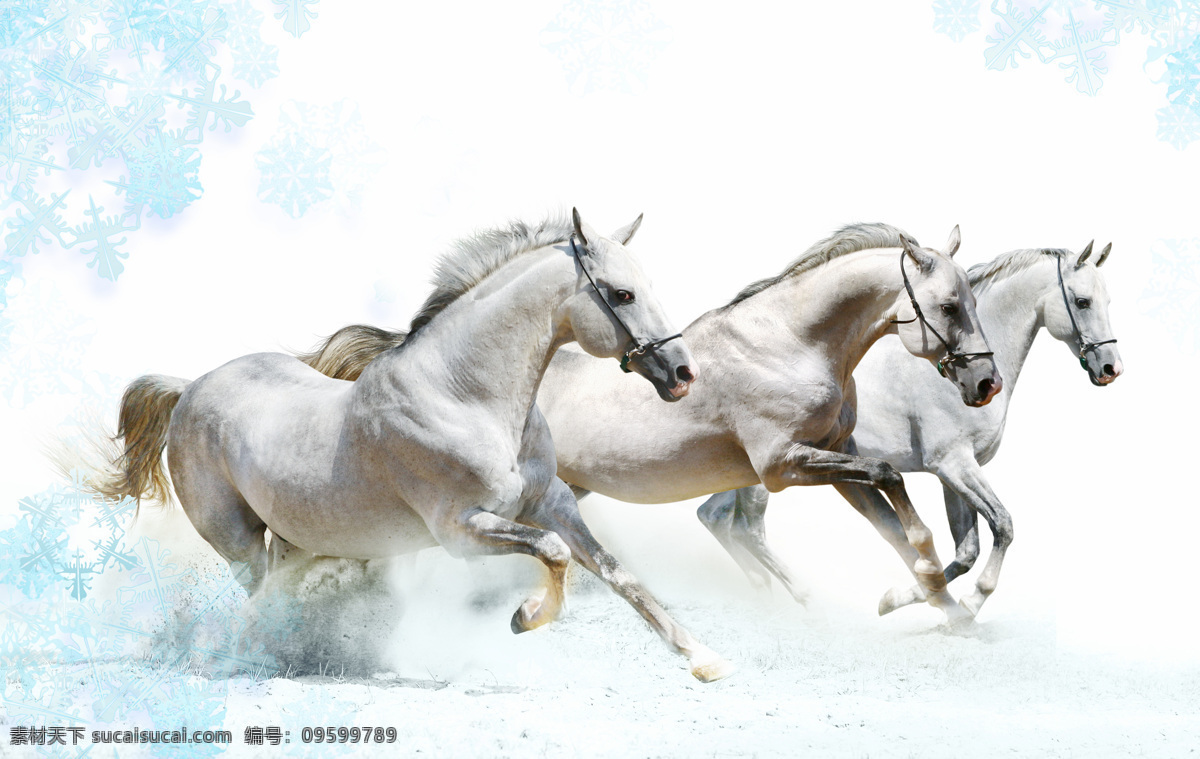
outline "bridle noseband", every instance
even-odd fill
[[[654,352],[663,345],[670,341],[682,337],[682,332],[670,336],[648,341],[641,341],[632,332],[601,292],[582,260],[573,234],[570,241],[574,257],[590,283],[598,298],[615,320],[629,336],[633,342],[633,347],[626,351],[620,361],[620,365],[623,372],[628,373],[632,371],[629,367],[630,360]]]
[[[1066,290],[1062,270],[1062,262],[1063,256],[1059,253],[1057,263],[1058,282],[1063,299],[1065,307],[1075,333],[1080,343],[1080,347],[1078,356],[1082,367],[1090,373],[1086,353],[1102,345],[1118,342],[1116,338],[1095,342],[1087,341],[1078,326],[1071,307],[1070,299]]]
[[[919,320],[923,326],[931,332],[942,344],[946,351],[945,355],[937,362],[937,368],[942,377],[946,377],[945,365],[956,362],[965,362],[971,358],[993,356],[993,352],[960,353],[952,350],[947,342],[926,319],[915,297],[915,293],[907,276],[904,264],[906,251],[901,251],[900,266],[904,285],[915,313],[915,318],[907,320],[890,320],[894,324],[906,324]]]

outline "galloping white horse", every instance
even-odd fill
[[[1096,386],[1107,386],[1124,371],[1108,319],[1109,297],[1100,268],[1110,254],[1110,243],[1093,262],[1091,242],[1078,256],[1061,249],[1017,250],[971,268],[968,274],[976,297],[979,317],[1005,381],[1004,388],[985,409],[966,409],[948,387],[938,382],[927,363],[910,357],[897,340],[883,340],[865,356],[856,373],[860,419],[853,436],[860,453],[885,460],[902,472],[928,472],[940,477],[947,514],[956,546],[956,559],[944,569],[947,583],[972,569],[980,550],[976,516],[982,512],[993,535],[993,549],[972,593],[961,602],[974,616],[996,587],[1004,556],[1013,538],[1012,519],[980,471],[998,451],[1013,390],[1034,339],[1044,326],[1051,336],[1069,346]],[[785,565],[767,548],[763,521],[768,495],[761,485],[714,495],[699,508],[698,516],[728,550],[756,585],[769,583],[772,574],[799,599],[803,596]],[[863,512],[893,544],[904,538],[900,521],[883,503]],[[880,614],[925,599],[921,587],[890,590],[880,602]],[[861,488],[855,498],[879,500],[873,493]]]
[[[438,263],[436,288],[417,315],[403,345],[375,356],[355,383],[330,379],[289,355],[260,353],[235,360],[193,381],[146,375],[130,385],[122,401],[120,431],[126,443],[118,477],[104,489],[109,496],[166,495],[161,456],[165,444],[172,483],[185,511],[199,533],[231,564],[249,567],[244,584],[250,593],[290,551],[359,559],[387,557],[441,544],[453,555],[526,553],[544,562],[551,578],[547,589],[523,602],[512,618],[515,633],[553,621],[561,609],[565,571],[572,556],[628,600],[675,650],[688,658],[694,675],[705,682],[727,675],[731,666],[684,631],[588,532],[569,487],[555,476],[555,451],[545,422],[533,402],[550,357],[570,340],[597,357],[618,358],[652,380],[662,397],[672,400],[685,396],[696,373],[695,362],[664,316],[639,265],[625,249],[641,218],[607,238],[600,237],[574,213],[572,223],[553,219],[534,229],[522,224],[471,239]],[[263,539],[268,528],[272,534],[270,556]]]
[[[671,502],[762,482],[772,491],[793,485],[833,484],[840,490],[856,483],[883,490],[900,516],[905,538],[896,547],[933,604],[955,619],[966,615],[948,593],[930,532],[914,511],[898,472],[886,462],[856,455],[845,447],[856,422],[853,370],[867,349],[884,334],[897,333],[906,350],[940,367],[967,405],[985,405],[1002,387],[975,314],[974,300],[965,272],[950,260],[960,244],[956,227],[944,252],[923,248],[898,229],[880,224],[849,226],[809,249],[778,276],[750,285],[729,304],[700,317],[683,331],[706,373],[684,404],[657,404],[647,389],[622,382],[617,368],[576,352],[558,352],[550,363],[537,399],[554,435],[559,476],[581,491],[596,491],[624,501],[643,503]],[[323,370],[354,377],[353,361],[387,348],[404,336],[366,327],[347,327],[307,360]]]

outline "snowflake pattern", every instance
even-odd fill
[[[1079,93],[1091,96],[1099,95],[1108,67],[1108,50],[1119,45],[1124,37],[1137,34],[1150,39],[1144,68],[1156,82],[1165,85],[1167,106],[1158,111],[1158,138],[1181,150],[1200,138],[1200,4],[1188,0],[993,0],[989,9],[993,17],[992,31],[985,36],[984,66],[999,71],[1015,68],[1025,59],[1058,66],[1067,82]],[[934,30],[959,42],[978,28],[978,3],[971,0],[934,0]]]
[[[649,66],[669,43],[669,28],[655,15],[647,0],[600,0],[596,2],[570,0],[542,32],[542,45],[556,56],[563,67],[570,87],[585,94],[598,91],[631,93],[645,89]]]
[[[383,166],[384,150],[367,135],[356,104],[344,99],[327,107],[292,101],[282,106],[279,131],[257,155],[260,178],[258,196],[261,201],[278,205],[293,218],[301,217],[313,206],[331,199],[342,212],[350,212],[361,203],[361,194],[367,183]]]
[[[311,19],[315,19],[317,15],[315,8],[318,0],[272,0],[277,9],[274,16],[283,21],[283,29],[298,38],[311,28]]]
[[[49,578],[78,602],[87,597],[94,579],[109,569],[128,570],[136,565],[136,559],[122,544],[126,524],[133,509],[133,501],[107,502],[93,498],[85,492],[80,482],[76,481],[66,486],[56,486],[40,494],[22,499],[17,506],[22,516],[17,526],[0,534],[0,551],[4,552],[6,565],[0,578],[25,592],[41,592]]]
[[[0,212],[0,233],[6,244],[0,258],[37,254],[50,249],[79,249],[102,279],[117,280],[129,256],[121,247],[141,226],[145,213],[168,219],[202,197],[200,173],[202,143],[207,132],[244,127],[254,113],[232,79],[256,89],[278,74],[278,50],[261,39],[263,15],[245,0],[1,0],[0,5]],[[47,178],[69,169],[90,172],[105,169],[111,189],[98,193],[51,190]],[[299,37],[316,17],[315,0],[274,0],[287,29]],[[172,132],[170,107],[184,110],[187,128]]]
[[[1175,337],[1175,345],[1192,354],[1200,350],[1200,319],[1197,315],[1200,304],[1200,238],[1159,240],[1152,250],[1152,273],[1139,301],[1143,311],[1168,328]]]
[[[26,513],[17,527],[1,533],[6,557],[0,568],[0,690],[9,720],[30,724],[108,724],[135,721],[154,729],[176,729],[181,725],[205,726],[223,724],[230,677],[249,675],[262,678],[276,674],[272,659],[242,640],[246,625],[239,612],[246,596],[230,573],[221,569],[206,572],[180,567],[156,541],[140,537],[130,549],[121,548],[121,580],[114,600],[80,599],[40,562],[13,563],[27,543],[40,546],[42,533],[70,532],[74,512],[81,506],[78,494],[69,487],[22,502]],[[114,509],[96,519],[105,524]],[[62,548],[51,540],[53,554]]]
[[[960,41],[972,32],[976,31],[980,28],[979,13],[980,0],[935,0],[933,5],[934,19],[934,30],[949,37],[956,42]]]
[[[0,355],[0,395],[12,408],[24,408],[42,396],[69,394],[74,396],[103,397],[84,370],[84,357],[93,340],[96,330],[94,321],[78,313],[58,293],[49,282],[36,282],[31,285],[17,278],[6,290],[9,301],[4,314],[0,316],[0,331],[5,349]]]

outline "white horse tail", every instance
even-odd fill
[[[308,353],[295,354],[297,358],[322,373],[333,378],[352,381],[356,380],[369,363],[385,351],[402,345],[409,333],[401,331],[394,332],[367,325],[350,325],[340,329]]]
[[[146,375],[135,380],[126,388],[121,402],[117,437],[124,440],[124,449],[113,461],[110,471],[92,481],[91,486],[104,497],[117,499],[131,497],[140,501],[146,497],[166,504],[170,499],[170,482],[163,466],[163,452],[166,446],[168,428],[173,410],[190,381],[161,375]]]

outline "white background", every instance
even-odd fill
[[[1108,51],[1109,71],[1098,97],[1079,96],[1055,66],[1030,61],[1003,73],[984,69],[982,32],[957,43],[933,32],[929,3],[742,4],[736,11],[680,2],[654,2],[669,42],[644,70],[645,84],[629,93],[573,89],[542,33],[562,7],[558,0],[522,3],[321,3],[312,30],[298,41],[276,32],[282,75],[249,97],[257,115],[245,128],[205,137],[201,200],[167,222],[149,216],[127,244],[126,271],[115,285],[100,281],[75,252],[48,251],[23,262],[26,288],[42,287],[95,325],[85,369],[129,379],[147,371],[193,377],[246,352],[306,347],[345,324],[362,320],[402,328],[424,296],[433,258],[457,238],[480,228],[577,206],[595,227],[611,231],[646,212],[636,243],[661,300],[680,325],[723,303],[747,282],[776,272],[809,244],[848,222],[881,221],[903,227],[924,244],[939,248],[955,223],[963,229],[960,263],[968,266],[1014,248],[1114,243],[1106,273],[1126,375],[1110,388],[1093,388],[1068,349],[1042,334],[1021,376],[1002,451],[985,472],[1016,520],[1016,541],[986,618],[1050,617],[1063,647],[1172,660],[1193,657],[1196,497],[1193,488],[1196,354],[1143,305],[1156,240],[1195,237],[1200,146],[1181,152],[1154,138],[1164,90],[1144,72],[1145,44],[1136,35]],[[369,136],[385,148],[387,162],[348,215],[316,206],[299,220],[258,201],[254,155],[275,133],[280,106],[291,99],[325,106],[344,99],[356,101]],[[794,489],[773,498],[769,524],[775,542],[822,602],[864,611],[863,625],[892,624],[871,618],[879,593],[908,576],[891,551],[832,491]],[[629,507],[594,497],[585,513],[608,545],[663,596],[686,586],[700,593],[747,594],[741,575],[693,517],[695,504]],[[37,447],[79,400],[59,393],[4,413],[0,501],[6,514],[55,479]],[[953,556],[938,489],[927,477],[912,476],[913,500],[936,532],[944,561]],[[13,295],[13,318],[38,318],[20,310]]]

